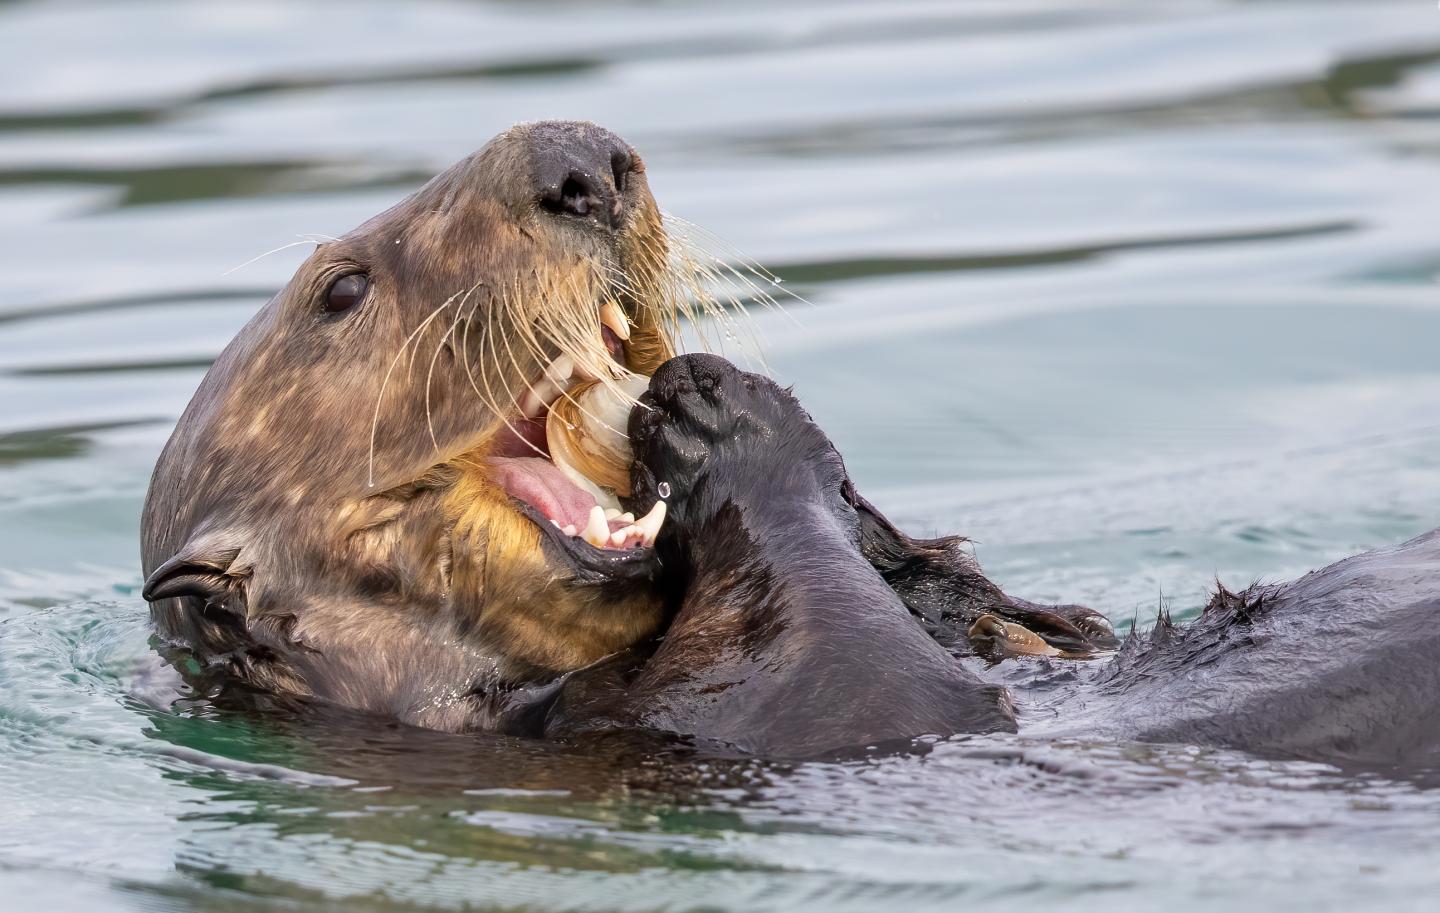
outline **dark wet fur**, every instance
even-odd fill
[[[1100,613],[1079,605],[1041,605],[1007,595],[982,573],[977,563],[964,547],[965,539],[955,536],[927,539],[912,538],[900,531],[847,483],[847,497],[859,510],[862,526],[861,551],[931,635],[949,649],[973,648],[998,660],[1001,646],[970,641],[967,631],[982,614],[993,614],[1021,624],[1034,631],[1059,650],[1081,654],[1110,649],[1119,644],[1108,621]]]
[[[1057,612],[1009,598],[981,575],[957,539],[913,540],[900,533],[855,492],[838,452],[792,397],[765,377],[741,372],[723,359],[696,354],[667,362],[632,416],[631,436],[636,448],[633,507],[646,511],[664,482],[669,488],[669,518],[658,545],[676,613],[662,640],[651,648],[571,676],[549,718],[550,734],[622,726],[668,731],[770,757],[818,756],[873,744],[900,742],[922,733],[943,735],[1015,730],[1011,701],[1004,689],[985,682],[941,647],[984,611],[1049,618],[1060,636],[1084,637]]]
[[[1341,562],[1287,584],[1218,591],[1199,619],[1180,627],[1163,616],[1150,631],[1131,635],[1110,660],[1025,659],[987,667],[969,658],[968,624],[984,612],[1025,624],[1057,646],[1084,652],[1116,644],[1107,624],[1083,606],[1038,606],[1006,595],[983,575],[956,538],[921,540],[903,535],[853,489],[838,453],[789,393],[712,356],[686,356],[663,367],[631,425],[637,448],[636,507],[647,508],[660,481],[669,483],[671,516],[660,544],[673,593],[675,620],[661,642],[641,646],[553,686],[545,724],[552,735],[618,727],[667,731],[768,756],[807,756],[912,736],[1012,729],[1011,693],[1022,732],[1069,737],[1185,743],[1375,768],[1433,766],[1440,758],[1440,630],[1433,622],[1440,607],[1440,531]]]
[[[1346,559],[1286,584],[1255,586],[1237,594],[1220,589],[1197,620],[1180,627],[1162,616],[1150,631],[1130,636],[1115,659],[1076,690],[1073,699],[1089,706],[1077,731],[1110,737],[1231,747],[1267,756],[1301,758],[1365,767],[1423,767],[1440,761],[1440,584],[1440,534],[1439,529],[1398,545]]]

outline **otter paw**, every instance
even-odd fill
[[[980,616],[967,632],[977,653],[994,662],[1013,656],[1041,656],[1054,657],[1064,655],[1062,651],[1050,645],[1041,636],[1019,624],[1005,621],[989,613]]]

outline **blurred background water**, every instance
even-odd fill
[[[769,362],[836,439],[863,491],[912,532],[965,532],[994,578],[1019,595],[1095,604],[1119,622],[1197,610],[1211,581],[1275,580],[1436,526],[1440,508],[1440,13],[1433,3],[1104,0],[661,2],[53,2],[0,2],[0,909],[20,909],[813,909],[1087,908],[1434,909],[1440,802],[1418,786],[1212,752],[989,739],[938,744],[924,756],[796,767],[703,764],[616,747],[612,755],[397,731],[362,721],[234,715],[147,684],[136,522],[152,462],[210,360],[308,252],[301,239],[348,231],[514,121],[563,116],[599,120],[640,148],[660,204],[766,265],[809,303],[757,319]]]

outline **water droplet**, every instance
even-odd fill
[[[665,499],[669,497],[671,493],[671,488],[668,482],[661,481],[657,487],[657,493],[660,499]]]

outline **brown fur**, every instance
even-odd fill
[[[445,512],[452,519],[456,569],[453,587],[456,608],[483,643],[494,646],[513,667],[511,677],[522,678],[581,667],[647,637],[659,628],[662,606],[658,594],[645,590],[624,601],[611,602],[592,588],[575,588],[553,573],[541,546],[539,529],[514,511],[480,465],[463,459],[456,464],[470,467],[447,492]]]
[[[540,530],[491,482],[482,459],[531,377],[561,351],[598,368],[609,361],[599,342],[598,305],[608,297],[619,302],[634,324],[625,365],[648,374],[674,353],[673,330],[699,280],[674,273],[662,222],[637,155],[622,187],[605,185],[623,200],[623,218],[608,227],[561,220],[536,204],[544,164],[568,148],[592,149],[620,141],[593,125],[540,123],[513,128],[356,231],[320,247],[216,360],[158,462],[142,520],[147,594],[159,632],[208,664],[258,688],[320,697],[444,730],[483,727],[493,722],[483,697],[496,689],[577,668],[655,632],[661,605],[647,588],[596,587],[546,555]],[[317,305],[335,278],[360,268],[370,276],[370,293],[352,312],[328,317]]]

